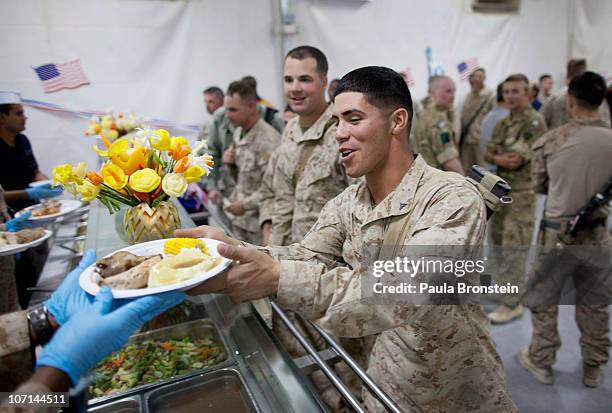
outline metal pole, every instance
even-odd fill
[[[315,361],[322,371],[328,378],[336,388],[344,399],[345,399],[356,412],[365,413],[365,412],[357,400],[345,385],[336,375],[332,370],[321,358],[317,352],[295,327],[282,310],[275,302],[271,302],[272,308],[294,336]]]
[[[350,356],[327,332],[317,325],[305,319],[310,324],[340,356],[355,373],[381,402],[384,404],[388,411],[395,413],[402,413],[402,412],[392,399],[374,383],[370,377],[366,373]],[[303,321],[304,318],[300,316]]]

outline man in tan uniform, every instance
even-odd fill
[[[237,302],[274,294],[279,305],[296,311],[336,335],[343,337],[363,337],[378,334],[369,358],[367,373],[404,411],[517,412],[506,385],[502,364],[488,331],[488,322],[479,304],[456,305],[372,304],[366,302],[373,294],[364,286],[374,278],[363,257],[372,248],[379,249],[390,221],[397,217],[407,220],[407,236],[397,244],[407,246],[466,245],[475,246],[483,243],[485,231],[485,208],[481,195],[465,178],[429,167],[419,155],[416,159],[407,146],[412,114],[412,100],[403,79],[394,70],[378,67],[365,67],[349,73],[341,79],[335,99],[334,113],[339,119],[337,134],[341,159],[350,177],[365,177],[365,181],[352,185],[326,205],[314,227],[300,243],[285,247],[270,247],[258,250],[225,237],[219,229],[207,227],[176,231],[179,236],[213,236],[229,244],[221,246],[220,253],[240,261],[240,265],[202,285],[193,293],[222,292]],[[364,391],[364,403],[367,411],[379,412],[386,411],[373,396]]]
[[[567,254],[558,261],[571,263],[556,268],[544,259],[533,274],[533,281],[542,283],[533,301],[526,299],[532,314],[533,333],[530,346],[522,348],[519,354],[520,363],[531,372],[538,381],[547,384],[553,384],[552,366],[561,343],[557,328],[558,308],[563,282],[568,278],[572,278],[576,287],[576,320],[581,334],[580,343],[583,360],[583,383],[589,387],[597,387],[601,381],[602,369],[609,359],[610,341],[609,293],[610,267],[612,240],[605,226],[605,220],[610,211],[598,210],[591,217],[587,228],[570,241]],[[541,249],[551,249],[558,243],[569,221],[602,187],[612,175],[612,132],[599,117],[598,108],[603,100],[606,89],[605,81],[601,76],[592,72],[586,72],[572,78],[568,88],[570,122],[545,134],[534,143],[535,156],[533,166],[534,185],[536,191],[547,195],[544,217],[541,228],[540,245]],[[584,261],[580,258],[567,260],[568,256],[576,253],[588,255]],[[549,282],[555,279],[562,282]]]
[[[289,51],[284,64],[284,90],[290,106],[299,115],[287,124],[283,134],[283,141],[279,151],[273,183],[275,197],[270,240],[271,245],[287,245],[301,240],[316,221],[319,213],[326,202],[344,190],[349,183],[344,171],[339,162],[335,143],[336,120],[332,118],[332,112],[325,99],[328,64],[324,54],[319,50],[310,46],[302,46]]]
[[[500,260],[498,282],[503,283],[507,281],[522,288],[527,253],[531,242],[535,217],[535,201],[531,179],[531,161],[533,156],[532,145],[546,130],[545,122],[540,114],[530,106],[528,96],[529,80],[522,74],[513,74],[504,81],[503,88],[504,100],[511,113],[495,127],[492,138],[488,143],[485,159],[498,167],[498,175],[511,185],[513,202],[503,207],[491,218],[491,237],[495,252]],[[501,305],[487,316],[493,323],[506,323],[521,316],[524,308],[520,303],[520,294],[509,294],[497,297]]]
[[[563,91],[549,99],[547,103],[542,108],[540,112],[543,116],[547,124],[549,131],[567,123],[570,119],[566,106],[567,96],[567,87]],[[571,59],[567,65],[567,73],[566,82],[569,83],[573,77],[584,72],[587,68],[587,64],[585,59]],[[601,118],[609,128],[611,125],[610,112],[605,101],[599,107],[598,112]]]
[[[414,149],[430,166],[440,169],[459,173],[465,175],[459,159],[459,153],[456,146],[458,138],[453,123],[453,119],[449,119],[449,113],[452,113],[452,108],[455,95],[455,84],[448,76],[438,76],[431,84],[431,92],[432,104],[416,121],[414,135]]]
[[[551,99],[553,98],[552,91],[554,83],[552,76],[549,74],[542,74],[539,78],[539,84],[538,82],[539,92],[537,98],[544,106]]]
[[[260,117],[256,109],[257,99],[255,91],[247,84],[242,81],[230,83],[224,102],[226,116],[235,127],[232,146],[224,152],[223,157],[224,168],[228,168],[228,173],[235,175],[236,184],[229,198],[231,203],[224,210],[235,216],[231,221],[232,231],[237,238],[258,245],[262,244],[262,235],[259,223],[258,205],[248,200],[255,196],[262,183],[264,172],[271,155],[280,142],[280,134]]]
[[[481,125],[484,118],[489,111],[492,110],[495,104],[495,92],[485,87],[486,74],[484,68],[478,68],[470,74],[469,79],[471,90],[465,99],[461,116],[461,130],[459,150],[462,164],[464,171],[468,172],[474,164],[484,166],[484,158],[480,147]]]

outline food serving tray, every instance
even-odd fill
[[[188,337],[193,340],[198,338],[211,337],[223,347],[226,359],[214,365],[192,370],[186,373],[175,376],[150,383],[145,384],[99,397],[89,394],[90,399],[88,403],[90,406],[125,397],[141,393],[146,390],[150,389],[185,378],[226,367],[234,364],[234,360],[230,352],[226,341],[213,321],[209,319],[202,319],[188,322],[143,333],[132,336],[126,345],[140,343],[146,340],[157,340],[161,341],[170,340],[179,340],[185,337]],[[95,369],[90,373],[91,385],[95,383]]]

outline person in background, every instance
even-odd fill
[[[470,171],[472,165],[476,164],[482,166],[485,164],[480,146],[480,130],[483,118],[494,107],[494,92],[486,87],[485,83],[486,79],[486,74],[485,69],[479,67],[470,73],[469,80],[471,90],[465,99],[461,116],[461,135],[459,141],[459,149],[462,165],[465,172]]]
[[[531,105],[536,111],[540,110],[543,104],[542,103],[539,99],[539,87],[534,83],[533,82],[530,86],[529,95],[529,100]]]
[[[547,103],[553,96],[552,91],[554,84],[553,77],[549,74],[542,74],[539,78],[539,84],[538,82],[539,90],[538,99],[543,105]]]
[[[46,302],[27,311],[14,312],[0,316],[0,336],[4,338],[0,343],[0,391],[14,391],[17,386],[19,392],[38,394],[51,391],[66,392],[71,387],[98,362],[120,348],[140,325],[184,301],[185,294],[177,291],[149,296],[133,300],[114,300],[110,287],[102,287],[96,297],[87,294],[79,285],[78,279],[83,270],[95,262],[95,251],[87,250],[77,268],[70,273]],[[39,345],[45,345],[35,364],[32,349]],[[0,408],[0,412],[14,412],[21,411],[5,405]],[[34,364],[36,369],[32,376]]]
[[[260,96],[257,91],[257,81],[255,77],[250,75],[246,75],[240,80],[253,89],[255,92],[258,103],[270,110],[271,115],[270,115],[266,111],[266,115],[262,118],[267,119],[278,111],[277,110],[272,103],[268,100]]]
[[[414,135],[414,149],[430,166],[447,171],[453,171],[465,175],[459,156],[457,145],[458,139],[453,121],[449,116],[453,111],[453,105],[456,91],[454,81],[448,76],[436,76],[435,80],[430,83],[430,89],[432,104],[425,109],[421,116],[416,119]]]
[[[496,104],[490,112],[486,114],[482,121],[481,130],[481,151],[483,154],[483,158],[486,151],[487,145],[491,138],[494,130],[498,123],[510,113],[504,101],[503,92],[503,83],[501,83],[497,86],[496,93]],[[485,165],[488,170],[494,173],[497,173],[497,166],[491,163],[485,161]]]
[[[215,111],[219,108],[223,106],[223,99],[224,97],[223,92],[218,86],[212,86],[205,89],[203,93],[204,104],[206,111],[209,115],[213,115]],[[209,120],[203,124],[203,125],[199,132],[198,139],[203,141],[207,140],[208,134],[209,124]]]
[[[327,91],[328,96],[328,100],[329,102],[333,102],[333,97],[335,93],[339,80],[340,79],[334,78],[336,79],[332,79],[329,83]]]

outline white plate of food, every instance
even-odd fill
[[[53,182],[51,179],[47,179],[47,180],[34,181],[34,182],[29,183],[29,187],[34,187],[41,186],[49,184],[53,184]]]
[[[224,271],[232,263],[228,259],[220,256],[216,248],[221,242],[205,238],[194,239],[184,238],[172,238],[168,239],[151,241],[126,247],[99,259],[82,273],[79,279],[80,286],[88,293],[96,295],[102,285],[108,285],[112,290],[114,298],[131,298],[161,293],[176,290],[187,290],[196,286]]]
[[[78,200],[66,199],[62,199],[60,200],[46,200],[38,204],[26,208],[16,213],[15,216],[17,217],[23,214],[27,211],[32,211],[32,214],[29,220],[34,221],[48,221],[70,213],[82,206],[82,202]]]
[[[0,232],[0,256],[11,255],[24,251],[32,247],[38,246],[48,239],[52,235],[52,231],[41,228],[32,228],[30,229],[26,229],[15,232]]]

